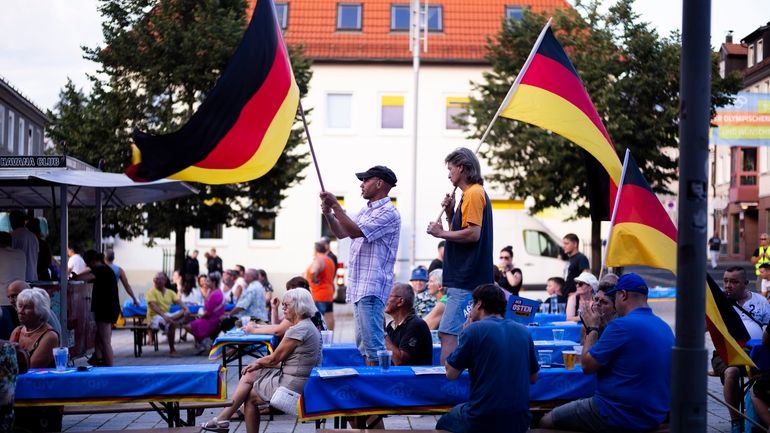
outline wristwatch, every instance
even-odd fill
[[[598,335],[599,331],[599,328],[597,327],[587,327],[586,330],[586,336],[592,332],[592,331],[596,331]]]

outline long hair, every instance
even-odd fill
[[[477,157],[470,149],[463,147],[459,147],[450,153],[445,159],[445,163],[450,163],[455,166],[463,167],[463,173],[468,184],[476,184],[483,185],[484,181],[481,173],[480,164]]]

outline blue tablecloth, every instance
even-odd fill
[[[549,324],[537,326],[529,326],[527,327],[533,340],[553,340],[553,329],[564,329],[564,340],[573,341],[580,341],[582,325],[575,323],[577,324],[562,325],[558,326]]]
[[[648,294],[648,299],[655,299],[676,298],[676,288],[672,287],[656,287],[654,288],[650,288]]]
[[[336,367],[359,366],[364,366],[364,360],[354,343],[335,343],[329,347],[323,347],[323,356],[322,367]],[[561,352],[565,350],[572,350],[574,345],[578,345],[578,342],[565,340],[556,342],[549,340],[535,341],[536,348],[553,350],[552,358],[552,362],[557,363],[563,363]],[[433,365],[440,365],[440,361],[441,345],[433,345]]]
[[[243,349],[246,346],[255,345],[259,347],[261,346],[267,349],[264,353],[260,351],[259,353],[264,354],[271,353],[277,344],[277,338],[269,334],[249,334],[239,329],[235,329],[221,335],[214,340],[209,355],[209,360],[223,359],[223,366],[226,366],[231,360],[236,359],[239,361],[239,372],[241,365],[241,357],[247,354],[256,355],[257,352]],[[238,346],[237,353],[231,358],[223,351],[228,346]]]
[[[300,407],[301,411],[300,419],[307,419],[360,414],[386,414],[443,411],[459,403],[467,401],[470,390],[470,381],[468,373],[464,372],[456,381],[450,381],[443,375],[415,375],[410,367],[391,367],[387,373],[382,373],[378,367],[354,367],[359,374],[355,376],[322,379],[315,368],[305,385]],[[595,392],[596,382],[595,375],[584,375],[579,366],[572,370],[557,368],[541,369],[536,383],[530,387],[530,401],[571,400],[591,396]]]
[[[566,319],[566,314],[539,313],[535,313],[534,322],[542,325],[547,324],[552,322],[565,321]]]
[[[137,317],[146,317],[147,313],[147,305],[145,304],[135,305],[129,300],[123,305],[122,314],[124,318]],[[198,313],[202,307],[201,305],[188,305],[187,307],[191,314],[198,314]],[[180,307],[176,304],[173,304],[170,308],[170,312],[174,312],[179,311]],[[235,304],[225,304],[225,311],[231,311],[235,306]]]
[[[335,343],[328,347],[323,347],[323,356],[322,367],[365,366],[364,361],[362,356],[354,343]],[[440,361],[441,346],[437,344],[433,346],[433,365],[439,365]]]
[[[156,401],[188,401],[223,400],[226,396],[226,385],[224,381],[224,371],[219,365],[206,364],[172,365],[95,367],[89,371],[80,372],[71,367],[60,374],[51,369],[35,369],[18,376],[16,387],[16,404],[20,406],[49,403],[54,404],[71,404]]]

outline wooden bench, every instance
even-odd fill
[[[527,431],[530,433],[575,433],[574,431],[560,430],[556,429],[552,429],[535,428]],[[658,429],[649,431],[648,433],[669,433],[670,431],[669,424],[662,424]]]
[[[156,428],[144,429],[118,430],[98,430],[99,433],[127,433],[125,432],[134,433],[199,433],[202,429],[199,427],[187,427],[165,428]]]
[[[154,403],[118,403],[107,405],[82,405],[64,406],[63,415],[87,415],[98,414],[121,413],[145,412],[158,411],[164,408]],[[233,404],[232,400],[227,400],[220,402],[191,402],[179,404],[180,418],[182,412],[186,410],[186,416],[185,423],[190,426],[195,426],[195,422],[197,417],[202,415],[205,409],[214,408],[227,407]],[[162,414],[161,417],[168,421]]]
[[[317,433],[350,433],[353,431],[363,433],[361,432],[376,433],[394,433],[406,431],[409,431],[413,433],[451,433],[444,430],[411,430],[389,429],[362,429],[358,430],[342,429],[322,429],[317,431]]]

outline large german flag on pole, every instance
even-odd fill
[[[620,180],[622,166],[611,140],[576,70],[551,30],[549,21],[541,33],[529,57],[522,68],[503,103],[505,107],[501,112],[501,116],[525,122],[554,132],[583,148],[603,166],[609,176],[610,190],[601,194],[607,203],[613,197]],[[600,176],[604,173],[589,173],[589,176]]]
[[[677,269],[677,230],[667,213],[645,179],[632,155],[627,149],[621,177],[621,184],[615,203],[605,261],[608,267],[617,267],[639,265],[669,270],[676,275]],[[707,275],[706,300],[706,324],[715,347],[721,358],[729,365],[742,365],[755,366],[742,348],[748,340],[749,336],[739,316],[717,284],[711,277]]]
[[[176,132],[163,135],[153,135],[135,129],[133,136],[135,144],[133,164],[127,168],[126,174],[136,181],[148,181],[167,178],[211,184],[219,184],[245,182],[266,174],[275,164],[282,153],[290,133],[297,110],[299,99],[299,91],[294,78],[285,44],[277,22],[272,0],[258,0],[253,16],[240,44],[215,86],[189,121]]]

